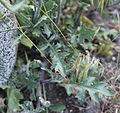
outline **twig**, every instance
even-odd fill
[[[53,80],[51,79],[44,80],[38,79],[34,81],[39,82],[42,84],[43,83],[48,84],[49,83],[53,83],[51,81]]]

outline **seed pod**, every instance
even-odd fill
[[[11,37],[16,34],[16,31],[14,30],[9,30],[11,31],[1,32],[0,33],[0,83],[7,81],[6,79],[1,76],[3,76],[7,78],[9,78],[10,75],[13,69],[15,61],[16,61],[16,56],[17,46],[12,43],[11,41]],[[12,28],[14,27],[13,23],[4,15],[7,15],[15,24],[15,19],[11,16],[10,11],[8,11],[0,2],[0,10],[6,14],[1,16],[1,13],[0,16],[0,31]]]

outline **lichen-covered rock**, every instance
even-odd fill
[[[14,65],[16,58],[16,45],[12,45],[14,44],[12,43],[10,38],[15,34],[16,34],[16,31],[12,30],[10,31],[4,32],[0,32],[0,83],[7,81],[6,79],[1,76],[3,76],[7,78],[9,78],[10,75],[14,66]],[[4,17],[2,16],[5,22],[2,21],[2,18],[0,18],[0,31],[8,29],[12,27],[12,29],[14,25],[5,17],[5,14]],[[8,14],[8,16],[11,20],[15,22],[15,20],[11,15],[10,17],[10,13],[0,2],[0,10],[1,10],[6,14]]]

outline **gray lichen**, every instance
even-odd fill
[[[16,31],[14,31],[10,30],[12,31],[0,32],[0,83],[7,81],[6,79],[1,76],[3,76],[7,78],[9,78],[10,75],[14,66],[14,65],[16,58],[16,45],[12,45],[14,44],[12,43],[10,38],[15,34],[16,34]],[[1,19],[0,17],[0,31],[8,29],[14,26],[6,17],[4,14],[4,18],[3,15]],[[15,20],[11,15],[10,17],[10,12],[0,3],[0,10],[1,10],[6,14],[8,14],[9,12],[9,17],[11,20],[15,22]],[[3,18],[4,19],[5,22],[3,22]]]

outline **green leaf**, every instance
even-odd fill
[[[99,82],[101,83],[98,83],[94,85],[93,86],[94,90],[95,89],[100,93],[107,96],[114,96],[114,94],[111,90],[110,92],[110,89],[106,88],[107,84],[108,83]]]
[[[72,87],[76,86],[73,84],[66,84],[65,87],[66,90],[69,97],[73,92],[74,92]]]
[[[27,25],[33,26],[33,24],[30,19],[26,17],[23,13],[17,13],[15,14],[17,19],[21,26],[29,26]]]
[[[98,102],[98,95],[97,94],[105,96],[114,96],[114,93],[107,88],[106,87],[107,84],[106,83],[93,81],[90,86],[90,84],[88,85],[87,83],[87,86],[85,85],[86,83],[84,84],[83,82],[83,86],[80,87],[82,87],[87,91],[88,91],[91,97],[91,99],[97,102]],[[89,76],[88,80],[90,78]],[[84,81],[87,82],[89,81]]]
[[[82,26],[78,26],[76,31],[70,27],[71,28],[66,29],[71,33],[69,33],[71,38],[71,42],[75,48],[77,45],[78,44],[79,44],[83,45],[83,41],[86,39],[90,41],[94,39],[92,39],[93,34],[94,36],[95,30],[91,28],[86,28],[86,26],[84,25],[80,25]]]
[[[48,25],[46,24],[44,24],[44,30],[43,34],[44,33],[48,36],[46,37],[50,37],[51,32]]]
[[[61,44],[51,45],[47,39],[46,41],[49,45],[51,49],[50,51],[50,55],[52,59],[52,64],[51,69],[55,69],[55,71],[60,71],[61,76],[66,76],[66,73],[65,68],[66,64],[64,60],[64,59],[67,55],[67,53],[65,52],[60,52],[60,48],[62,47]]]
[[[19,92],[21,91],[15,88],[8,88],[7,91],[8,107],[8,111],[6,112],[10,113],[11,110],[15,109],[19,110],[19,103],[20,99],[23,99],[23,95]]]
[[[47,11],[49,11],[53,9],[56,4],[54,1],[50,0],[46,2],[45,5]]]
[[[98,102],[98,97],[95,92],[90,90],[89,93],[90,96],[92,100],[98,103],[99,101]]]
[[[11,85],[9,85],[5,82],[0,84],[0,88],[4,89],[3,90],[11,87],[9,86]]]
[[[19,9],[23,9],[23,8],[28,5],[25,3],[29,1],[25,0],[20,0],[22,1],[16,0],[18,1],[14,4],[16,5],[14,5],[10,8],[11,10],[11,11],[15,12],[19,10]]]
[[[21,38],[25,35],[24,34],[20,34],[20,36],[13,36],[11,40],[11,42],[15,45],[16,45],[20,42]]]
[[[33,28],[32,35],[35,37],[40,37],[41,32],[40,29],[36,28],[34,30]]]
[[[53,105],[52,104],[49,108],[53,111],[56,112],[60,112],[64,110],[65,109],[65,105],[61,104],[63,103],[58,103]]]
[[[79,83],[73,83],[65,84],[65,88],[67,92],[67,93],[69,96],[74,93],[73,88],[74,87],[76,88],[77,92],[76,96],[74,97],[79,98],[77,99],[81,102],[79,103],[83,103],[85,102],[86,92],[87,90],[90,96],[93,101],[98,102],[98,98],[100,98],[102,96],[114,96],[114,93],[107,88],[106,89],[107,84],[102,82],[99,82],[95,80],[95,77],[88,77],[86,81]]]
[[[94,77],[89,77],[86,81],[85,83],[84,81],[84,85],[89,86],[93,85],[96,78]]]
[[[71,42],[74,46],[75,48],[77,46],[77,42],[76,37],[77,39],[76,35],[72,34],[74,35],[71,35]]]
[[[61,60],[57,54],[52,58],[54,65],[55,63],[55,71],[60,71],[60,73],[62,76],[66,76],[64,68],[62,63]]]
[[[33,60],[35,61],[32,61],[30,65],[31,67],[31,69],[39,68],[40,66],[41,61],[40,60],[36,61],[38,60]]]
[[[78,87],[75,88],[80,92],[77,93],[75,97],[78,98],[78,99],[81,104],[85,102],[86,93],[85,89]]]
[[[47,20],[48,17],[44,15],[43,15],[34,26],[34,28],[38,26],[39,26],[42,21]]]
[[[77,30],[77,35],[79,39],[80,44],[83,44],[83,41],[86,39],[90,41],[94,39],[90,38],[94,35],[95,32],[96,31],[90,28],[87,29],[85,25],[82,26],[78,27]]]
[[[74,23],[72,15],[67,14],[64,19],[63,22],[63,23],[64,26],[71,25],[73,28],[74,24]]]
[[[28,38],[23,37],[20,42],[24,45],[30,48],[32,48],[33,44],[29,41],[31,40],[26,39]]]

